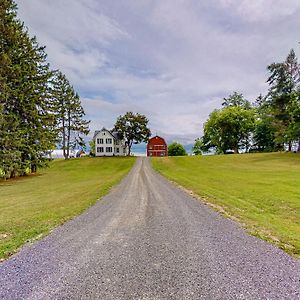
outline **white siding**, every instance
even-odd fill
[[[98,156],[126,156],[127,154],[127,147],[125,147],[125,140],[116,140],[112,134],[108,131],[104,129],[97,133],[98,134],[94,137],[95,141],[95,155]]]
[[[95,147],[96,153],[95,151],[96,156],[113,156],[114,152],[113,150],[114,148],[114,138],[108,131],[104,130],[102,131],[100,131],[95,137]]]

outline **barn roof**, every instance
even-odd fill
[[[148,142],[154,139],[160,138],[159,139],[163,140],[164,143],[166,144],[166,143],[165,139],[157,135],[153,137],[148,140]]]

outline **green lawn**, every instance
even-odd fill
[[[153,158],[152,165],[157,171],[203,198],[217,209],[242,223],[253,234],[274,243],[289,253],[300,258],[300,154],[269,153],[267,154],[249,154],[210,156]]]
[[[122,177],[127,174],[135,162],[135,158],[81,158],[79,159],[71,159],[67,161],[61,160],[51,162],[50,167],[42,170],[36,175],[24,177],[0,183],[0,259],[6,258],[13,253],[21,246],[25,243],[40,237],[48,233],[52,228],[81,213],[88,207],[92,205],[102,196],[108,192],[111,187],[120,181]]]

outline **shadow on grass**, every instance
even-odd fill
[[[20,184],[26,182],[31,179],[35,178],[36,177],[40,177],[45,175],[45,173],[31,173],[33,174],[29,174],[21,176],[8,179],[4,180],[4,179],[1,180],[0,178],[0,187],[8,186],[12,186],[16,184]]]

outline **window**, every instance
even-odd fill
[[[104,152],[104,148],[102,147],[97,147],[97,153],[103,153]]]
[[[103,139],[102,138],[98,138],[97,140],[97,144],[103,144]]]
[[[116,151],[117,153],[121,152],[118,150],[120,150],[117,146]]]
[[[115,142],[116,145],[119,145],[120,143],[119,139],[118,141],[117,139]]]
[[[112,138],[106,138],[106,144],[112,144]]]
[[[151,146],[149,146],[149,149],[153,149],[153,147]]]
[[[112,147],[106,147],[106,152],[111,153],[112,153]]]

